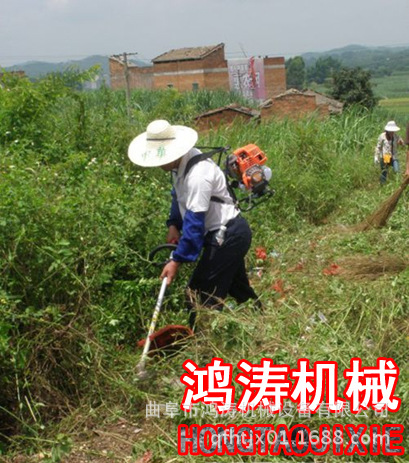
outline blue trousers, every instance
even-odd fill
[[[383,184],[386,182],[389,167],[392,166],[394,172],[397,173],[399,172],[399,163],[397,159],[393,157],[391,163],[385,163],[381,157],[380,162],[381,173],[380,178],[380,183]]]

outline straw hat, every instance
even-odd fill
[[[385,127],[384,130],[388,132],[396,132],[400,130],[400,128],[396,125],[395,121],[391,120],[393,121],[389,121]]]
[[[194,130],[184,126],[171,126],[168,121],[162,120],[155,120],[149,124],[146,131],[133,139],[128,148],[128,155],[131,161],[139,166],[148,167],[161,166],[172,162],[178,159],[188,152],[195,144],[198,138],[198,133]]]

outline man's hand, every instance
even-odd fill
[[[176,276],[180,263],[172,260],[167,263],[163,269],[161,274],[160,277],[162,279],[167,276],[167,285],[170,285]]]
[[[173,225],[169,226],[166,242],[172,244],[177,244],[179,241],[180,237],[180,233],[178,229]]]

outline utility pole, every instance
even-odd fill
[[[132,53],[128,53],[124,52],[123,55],[124,70],[124,74],[126,90],[126,94],[127,110],[128,118],[131,119],[131,105],[130,101],[131,97],[130,90],[129,73],[128,62],[128,56],[137,55],[137,53],[136,52]]]

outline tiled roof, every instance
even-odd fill
[[[175,49],[158,56],[152,60],[155,63],[174,61],[194,60],[198,60],[202,59],[206,56],[220,48],[224,47],[224,43],[220,43],[220,44],[213,46],[196,47],[192,48],[187,48]]]
[[[212,110],[199,115],[194,119],[199,119],[203,117],[207,117],[221,112],[228,111],[232,111],[241,113],[247,115],[251,117],[258,117],[260,114],[260,112],[256,110],[237,105],[238,104],[232,104]]]

